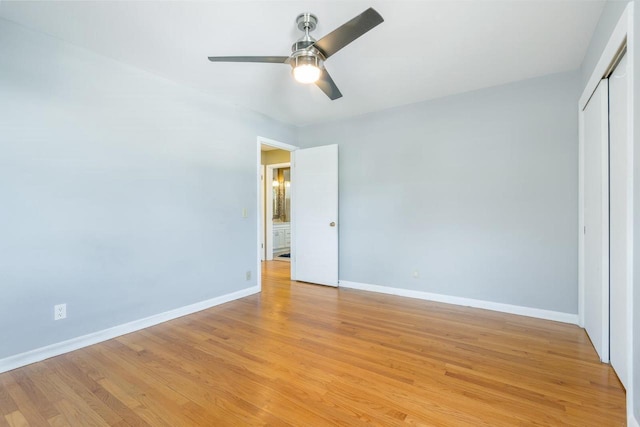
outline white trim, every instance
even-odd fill
[[[602,330],[602,348],[601,361],[604,363],[610,363],[610,357],[609,353],[610,347],[610,259],[610,218],[609,214],[610,204],[610,195],[609,188],[610,184],[609,173],[609,165],[610,161],[609,150],[610,143],[609,138],[609,112],[608,79],[602,80],[606,85],[603,90],[606,92],[605,100],[601,106],[601,111],[602,117],[606,117],[606,127],[602,129],[601,142],[601,168],[602,174],[601,178],[602,196],[601,216],[603,225],[602,230],[602,261],[603,265],[601,281],[603,285],[601,307],[603,315]]]
[[[342,287],[400,296],[444,303],[478,308],[543,319],[566,323],[574,324],[578,324],[578,315],[574,314],[534,308],[467,298],[426,292],[392,287],[360,283],[348,281],[340,280],[338,285]]]
[[[634,103],[636,66],[637,40],[634,23],[634,2],[629,2],[623,14],[627,19],[627,58],[629,73],[627,84],[629,93],[627,109],[628,110],[627,129],[629,164],[627,169],[629,174],[627,183],[628,189],[628,213],[629,223],[627,224],[629,236],[634,236],[634,166],[635,120]],[[636,401],[634,393],[635,388],[634,379],[634,344],[633,340],[634,290],[634,245],[633,238],[628,239],[627,278],[627,388],[626,394],[628,415],[626,420],[631,427],[640,427],[639,423],[634,414]]]
[[[266,237],[266,225],[265,221],[266,215],[266,198],[265,194],[266,190],[266,167],[262,164],[260,172],[260,208],[259,212],[260,218],[260,228],[259,233],[261,245],[260,248],[261,260],[266,260],[266,248],[267,244]]]
[[[259,136],[257,137],[258,143],[258,149],[260,149],[260,145],[266,145],[284,150],[289,151],[294,151],[298,149],[300,147],[295,146],[285,143],[270,139]]]
[[[297,276],[297,265],[296,256],[297,252],[296,245],[296,234],[295,225],[297,224],[296,215],[297,213],[295,200],[297,200],[296,191],[296,184],[297,180],[295,163],[296,151],[292,151],[290,157],[290,167],[291,189],[290,225],[290,260],[291,264],[290,273],[290,279],[295,281]]]
[[[585,242],[584,201],[584,163],[585,159],[584,152],[584,113],[581,108],[578,115],[579,150],[578,151],[579,162],[578,167],[578,187],[579,192],[578,217],[578,325],[583,328],[585,324],[584,313],[585,302],[584,281],[584,246]]]
[[[0,360],[0,373],[8,371],[95,344],[181,317],[260,292],[260,286],[253,286],[238,291],[161,313],[113,327],[43,347],[5,358]]]

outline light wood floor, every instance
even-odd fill
[[[503,426],[528,425],[623,426],[625,413],[624,392],[610,366],[600,364],[584,332],[575,326],[517,316],[345,289],[336,289],[288,281],[288,262],[265,263],[262,293],[0,375],[0,426],[127,426],[150,425],[162,426],[289,425],[295,426],[354,425]]]

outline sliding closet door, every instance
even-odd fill
[[[608,154],[608,82],[603,78],[584,109],[584,231],[584,316],[585,328],[602,362],[609,362],[609,201]]]
[[[609,78],[610,169],[610,312],[610,355],[611,363],[622,383],[627,387],[627,343],[627,283],[631,280],[629,268],[632,262],[630,258],[631,251],[630,242],[631,219],[630,210],[629,184],[632,158],[627,138],[627,121],[629,94],[626,55],[619,63]]]

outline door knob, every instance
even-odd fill
[[[329,225],[332,227],[335,227],[336,223],[335,225],[335,222],[331,222]]]

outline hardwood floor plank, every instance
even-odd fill
[[[60,414],[48,419],[49,426],[52,427],[69,427],[70,425],[64,416],[64,415]]]
[[[10,427],[30,427],[30,423],[26,419],[20,411],[17,410],[7,415],[6,414],[4,418]]]
[[[222,426],[414,425],[419,426],[625,426],[625,392],[610,366],[601,364],[583,329],[571,325],[478,309],[347,289],[333,288],[289,281],[287,262],[263,262],[263,292],[0,375],[0,426]]]
[[[0,377],[0,387],[6,388],[8,393],[16,404],[18,409],[11,414],[8,414],[9,418],[5,417],[10,424],[20,422],[20,418],[24,418],[29,425],[39,426],[47,424],[46,418],[43,417],[35,404],[24,391],[20,384],[16,383],[13,372],[10,372]]]
[[[17,370],[12,372],[13,379],[21,388],[25,395],[33,404],[37,408],[39,413],[46,419],[55,417],[60,414],[54,406],[34,384],[28,374],[30,370],[27,369],[23,370]]]
[[[18,410],[18,407],[11,396],[9,394],[7,386],[4,382],[2,378],[0,378],[0,418],[5,418],[2,417],[11,414]],[[0,375],[1,377],[5,377],[4,381],[8,381],[8,375]]]
[[[73,398],[75,402],[70,402],[66,400],[60,400],[55,405],[61,413],[72,426],[101,427],[110,425],[104,420],[99,418],[97,414],[88,408],[79,404],[78,405],[77,397],[70,394]]]
[[[159,425],[154,420],[157,415],[166,421],[168,425],[177,425],[182,421],[181,414],[181,405],[190,401],[154,377],[155,371],[145,371],[146,367],[138,367],[129,360],[121,357],[107,348],[91,348],[90,351],[91,355],[87,360],[93,361],[96,367],[105,373],[105,377],[99,381],[102,387],[109,391],[111,395],[129,409],[141,425]]]

